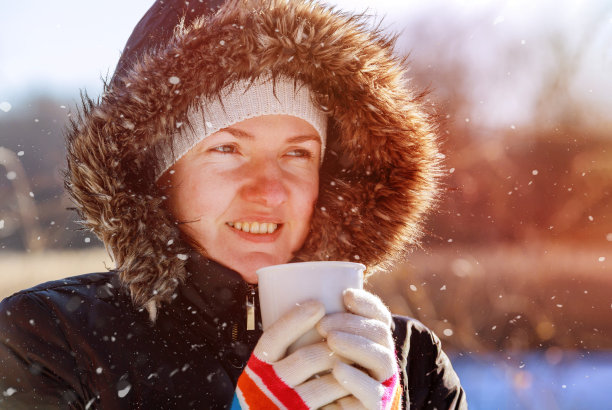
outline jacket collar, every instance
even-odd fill
[[[257,285],[252,285],[245,282],[239,273],[216,262],[201,256],[197,251],[192,251],[188,256],[188,260],[186,266],[187,278],[183,286],[179,286],[179,292],[181,297],[203,314],[209,316],[220,324],[226,323],[226,326],[242,333],[246,329],[247,307],[247,301],[252,302],[255,309],[255,327],[259,330],[261,326]]]

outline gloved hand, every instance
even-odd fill
[[[351,393],[351,396],[344,398],[329,406],[325,409],[399,409],[401,405],[401,386],[399,382],[399,372],[391,328],[392,318],[390,312],[379,298],[365,290],[357,289],[347,289],[343,295],[344,304],[348,312],[337,313],[326,316],[317,324],[317,331],[327,339],[327,344],[332,351],[348,360],[335,362],[332,373],[338,382]]]
[[[308,301],[298,305],[279,319],[263,333],[250,358],[245,369],[239,378],[231,409],[268,409],[283,408],[296,409],[319,408],[350,394],[347,390],[340,385],[335,376],[329,373],[338,359],[324,342],[301,347],[288,356],[284,357],[288,347],[311,328],[325,315],[324,305],[317,301]],[[326,375],[308,380],[313,376],[321,372],[327,372]]]

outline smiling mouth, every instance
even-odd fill
[[[281,224],[272,223],[246,222],[227,222],[227,225],[234,229],[253,234],[272,234],[283,225]]]

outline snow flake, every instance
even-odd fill
[[[448,337],[452,336],[454,332],[453,331],[452,329],[448,328],[443,330],[443,334]]]
[[[410,290],[414,292],[418,291],[417,290],[417,287],[416,286],[411,284],[410,286]]]
[[[22,150],[18,152],[17,155],[18,156],[20,157],[24,155],[25,154],[23,150]]]
[[[224,40],[220,40],[219,43],[221,46],[225,46],[225,44],[226,44]]]
[[[124,397],[128,394],[131,389],[131,385],[129,384],[122,389],[119,389],[117,393],[118,393],[118,397],[122,398]]]
[[[449,173],[452,174],[455,172],[455,168],[454,167],[449,169]]]
[[[172,245],[174,242],[173,238],[172,240],[171,238],[167,243],[168,246]]]
[[[96,374],[102,374],[103,370],[102,367],[98,367],[97,369],[96,367]]]
[[[3,392],[3,396],[8,397],[12,396],[13,394],[17,392],[17,390],[11,387],[8,388],[8,389]]]
[[[29,194],[30,197],[34,198],[34,193],[30,191]]]
[[[175,76],[171,76],[168,80],[169,83],[175,85],[179,84],[180,82],[180,78]]]
[[[610,242],[612,242],[612,233],[608,233],[606,236],[606,240]]]
[[[11,171],[6,174],[6,178],[9,180],[15,180],[17,176],[16,172],[12,171]]]
[[[30,325],[34,326],[35,324],[35,323],[34,319],[30,319],[29,322]]]
[[[532,170],[532,175],[534,175],[534,176],[538,175],[539,171],[537,169],[533,169],[535,170]]]
[[[90,399],[86,404],[85,410],[86,410],[90,409],[93,404],[97,399],[95,396],[94,398]]]
[[[0,219],[0,229],[3,229],[5,225],[5,223],[4,219]]]
[[[184,261],[188,259],[188,255],[184,254],[177,254],[177,258]]]
[[[440,289],[440,291],[445,291],[447,289],[446,285],[443,285]]]
[[[355,255],[352,257],[356,260],[360,260],[360,256],[359,255]]]
[[[589,214],[588,219],[589,221],[593,222],[594,221],[594,217],[590,215]]]
[[[5,101],[1,102],[0,103],[0,110],[4,112],[8,112],[12,109],[12,105],[8,102]]]
[[[602,256],[603,257],[599,257],[598,260],[599,262],[603,262],[607,259],[606,258]]]
[[[84,240],[85,243],[90,243],[91,239],[89,237],[85,237]]]
[[[505,17],[502,15],[498,16],[497,16],[493,22],[493,25],[497,25],[504,22],[505,21]]]

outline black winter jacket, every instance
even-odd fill
[[[161,311],[155,324],[151,322],[146,309],[136,309],[113,272],[87,274],[46,283],[17,293],[3,300],[0,307],[0,409],[137,409],[222,409],[230,406],[237,381],[260,335],[260,330],[246,331],[246,298],[253,290],[236,272],[192,254],[188,263],[189,279],[178,287],[172,302]],[[395,316],[394,336],[402,373],[404,400],[409,400],[411,408],[466,408],[465,396],[458,379],[436,336],[418,321],[405,317]]]

